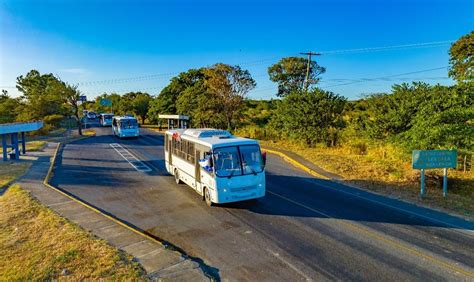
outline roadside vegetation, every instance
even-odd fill
[[[104,93],[92,101],[78,105],[77,100],[80,93],[77,88],[61,81],[50,73],[42,75],[34,70],[18,78],[17,87],[24,95],[18,98],[11,98],[5,90],[0,98],[1,122],[36,119],[43,119],[50,128],[60,127],[65,118],[80,112],[84,109],[119,114],[135,114],[143,125],[167,126],[158,118],[158,114],[178,114],[191,116],[191,127],[211,127],[227,129],[235,134],[264,140],[265,144],[287,148],[301,154],[327,170],[341,175],[363,186],[390,194],[400,192],[400,197],[420,202],[415,193],[418,181],[419,172],[411,169],[411,151],[417,149],[457,149],[459,154],[458,167],[450,171],[449,194],[448,199],[436,198],[431,204],[465,214],[472,214],[473,206],[474,177],[472,167],[474,146],[474,31],[462,37],[451,45],[448,75],[456,82],[452,86],[431,85],[422,81],[394,84],[391,91],[384,93],[371,93],[352,101],[334,92],[323,90],[318,85],[327,69],[313,61],[308,62],[305,57],[284,57],[268,67],[269,78],[278,85],[277,99],[267,100],[252,100],[247,98],[249,92],[257,86],[249,71],[238,66],[219,63],[205,67],[187,70],[172,78],[167,86],[156,96],[141,92],[131,92],[120,95],[116,93]],[[434,170],[428,172],[428,189],[435,189],[436,193],[429,193],[422,203],[429,203],[431,198],[440,194],[440,171]],[[109,100],[111,105],[102,101]]]
[[[273,148],[280,148],[297,153],[327,171],[342,176],[343,180],[365,189],[397,198],[459,214],[469,218],[474,218],[474,175],[472,171],[465,171],[460,167],[448,171],[448,197],[444,198],[442,194],[442,170],[427,170],[426,175],[426,194],[423,199],[419,199],[420,187],[420,172],[411,168],[411,154],[404,149],[390,144],[368,143],[356,143],[352,145],[343,145],[332,147],[320,145],[309,147],[304,144],[287,141],[276,141],[262,140],[261,145]]]
[[[107,244],[105,241],[97,239],[79,227],[67,221],[39,203],[17,185],[13,185],[0,198],[0,205],[2,209],[0,216],[0,256],[4,263],[0,264],[0,280],[4,281],[47,280],[65,279],[70,280],[96,279],[119,280],[145,280],[144,272],[137,263],[133,262],[131,257]]]
[[[23,162],[1,162],[0,165],[0,192],[4,190],[6,187],[25,173],[31,165],[31,162],[25,161],[21,161]]]

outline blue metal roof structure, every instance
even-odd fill
[[[22,122],[12,123],[0,124],[0,134],[2,138],[3,157],[3,161],[8,161],[8,154],[10,157],[10,159],[18,159],[20,155],[19,144],[20,140],[22,145],[22,153],[25,154],[26,152],[26,147],[25,132],[35,131],[43,127],[43,121],[33,121],[31,122]],[[9,135],[10,137],[10,145],[7,141]],[[19,133],[21,136],[21,141],[18,137]],[[9,147],[13,150],[8,151]]]

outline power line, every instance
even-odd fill
[[[445,69],[449,66],[445,66],[443,67],[442,67],[427,69],[416,71],[404,73],[392,75],[379,77],[373,78],[364,78],[356,80],[356,81],[338,84],[334,84],[326,86],[325,87],[325,88],[336,87],[345,85],[349,85],[363,82],[381,80],[388,78],[398,77],[401,76],[414,74],[428,72],[438,70]]]
[[[408,44],[377,47],[346,49],[322,51],[318,54],[327,55],[362,53],[379,52],[383,51],[398,50],[406,50],[416,48],[423,48],[436,47],[453,43],[453,40],[448,40],[444,41],[439,41]],[[172,77],[177,75],[182,72],[170,72],[168,73],[163,73],[140,76],[121,78],[103,80],[80,82],[77,84],[80,86],[102,84],[113,84],[118,83],[140,81],[145,80],[164,79]],[[257,60],[238,63],[235,65],[244,66],[254,66],[264,64],[277,59],[280,59],[285,56],[298,56],[298,53],[293,53],[280,56],[275,56]]]
[[[453,40],[449,40],[445,41],[440,41],[420,43],[409,44],[397,45],[378,47],[358,48],[352,49],[345,49],[337,50],[321,51],[320,53],[325,55],[342,54],[364,53],[377,52],[395,50],[403,50],[417,48],[423,48],[436,47],[450,44],[454,42]]]
[[[94,81],[82,82],[76,83],[80,86],[86,86],[100,84],[108,84],[132,82],[138,81],[149,80],[164,79],[169,78],[178,74],[180,73],[178,73],[172,72],[174,73],[167,73],[155,74],[140,76],[124,78],[120,78],[103,80]]]

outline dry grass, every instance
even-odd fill
[[[26,142],[26,148],[27,152],[31,152],[38,151],[43,148],[43,147],[46,143],[46,141],[28,141],[30,142]],[[4,152],[3,151],[3,149],[0,145],[0,153]],[[21,151],[21,145],[20,143],[19,148]]]
[[[96,134],[95,130],[93,129],[83,129],[82,131],[82,135],[85,136],[95,136]]]
[[[23,281],[36,280],[67,279],[72,281],[85,279],[94,280],[100,279],[115,280],[145,280],[144,272],[137,263],[132,262],[131,257],[107,244],[105,241],[97,239],[79,227],[67,221],[39,203],[17,185],[14,185],[7,190],[4,195],[0,197],[0,205],[2,209],[0,216],[0,256],[3,263],[0,264],[0,280],[4,281],[19,280]]]
[[[426,176],[427,194],[423,199],[419,199],[420,175],[419,171],[411,169],[411,155],[392,145],[388,145],[357,143],[334,148],[320,147],[309,148],[303,145],[285,141],[260,141],[263,145],[290,150],[306,158],[326,170],[343,176],[345,180],[367,189],[406,200],[456,213],[469,218],[474,218],[474,171],[465,172],[449,169],[448,198],[443,198],[442,193],[442,170],[428,170]]]
[[[9,161],[7,162],[0,162],[0,188],[7,186],[20,176],[24,174],[31,165],[31,162],[25,162]]]

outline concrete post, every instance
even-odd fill
[[[425,194],[425,170],[423,169],[421,169],[421,186],[420,195],[422,198]]]
[[[19,159],[19,153],[18,138],[18,133],[12,133],[11,136],[11,142],[12,147],[15,152],[15,159]]]
[[[448,178],[447,179],[448,173],[448,169],[446,168],[444,168],[443,183],[443,196],[445,197],[447,196],[447,192]]]
[[[7,144],[7,136],[6,134],[2,134],[2,140],[3,156],[3,161],[7,161],[8,160],[7,149],[8,149]]]
[[[26,154],[26,143],[25,136],[25,132],[21,132],[22,144],[22,153],[25,154]]]

